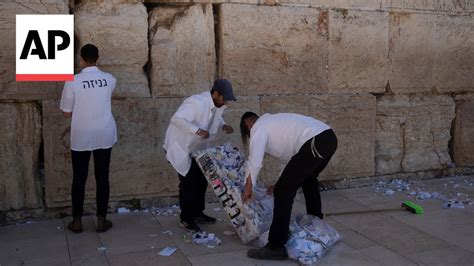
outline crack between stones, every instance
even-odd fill
[[[213,12],[214,28],[214,39],[216,62],[216,66],[215,77],[216,79],[221,78],[224,76],[222,65],[222,38],[221,40],[222,33],[221,12],[222,12],[220,4],[213,4],[212,7]]]
[[[400,170],[401,172],[405,172],[403,166],[403,161],[405,160],[406,150],[406,143],[405,139],[406,135],[405,128],[405,123],[401,123],[400,125],[401,129],[401,133],[402,147],[402,156],[400,162]]]

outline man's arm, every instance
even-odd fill
[[[248,160],[246,166],[246,180],[242,197],[243,202],[245,202],[252,198],[253,187],[256,186],[257,177],[262,167],[263,160],[268,139],[267,133],[262,130],[264,129],[260,129],[253,133],[250,140],[249,153]]]
[[[183,131],[193,134],[198,134],[204,131],[192,123],[196,115],[201,113],[201,109],[198,103],[191,101],[187,100],[181,105],[172,117],[170,123],[174,125]]]
[[[60,104],[60,109],[62,110],[64,118],[69,118],[72,116],[72,112],[74,105],[74,93],[72,85],[72,82],[66,82],[63,89]]]
[[[254,132],[250,139],[249,150],[249,155],[246,169],[246,173],[251,179],[253,186],[255,186],[260,171],[263,166],[263,161],[267,143],[268,139],[267,133],[262,130],[264,129],[260,129]]]

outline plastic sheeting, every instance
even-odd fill
[[[338,241],[339,241],[340,237],[339,233],[330,225],[315,216],[304,214],[298,216],[291,221],[290,226],[291,235],[286,245],[287,250],[289,257],[305,265],[314,265],[320,260],[326,251]]]
[[[242,203],[241,196],[245,183],[244,156],[238,149],[228,144],[208,148],[192,153],[204,174],[223,206],[230,219],[232,224],[243,243],[259,246],[264,246],[268,241],[268,235],[273,213],[273,196],[267,194],[266,190],[261,183],[257,183],[252,199],[245,204]],[[301,215],[291,220],[290,227],[291,235],[286,245],[289,257],[302,264],[309,265],[317,263],[328,249],[341,238],[333,227],[314,216],[308,215]]]
[[[273,209],[273,197],[266,194],[266,190],[260,182],[254,190],[253,197],[250,201],[245,204],[242,203],[241,195],[244,187],[245,173],[244,166],[245,158],[238,148],[233,147],[228,143],[223,145],[214,147],[210,147],[194,152],[193,155],[223,207],[230,219],[232,224],[243,243],[247,244],[259,238],[259,236],[268,230],[271,224]]]

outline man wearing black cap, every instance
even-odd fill
[[[166,133],[165,141],[163,147],[166,152],[166,157],[177,172],[180,180],[179,189],[179,200],[181,211],[180,218],[182,227],[187,230],[196,232],[201,230],[196,223],[215,223],[216,219],[208,216],[203,213],[205,206],[205,195],[207,187],[207,181],[196,162],[190,155],[190,147],[216,133],[220,129],[229,134],[233,132],[233,128],[225,123],[222,117],[223,112],[227,108],[225,104],[229,101],[236,101],[230,82],[224,79],[219,79],[215,81],[210,93],[209,91],[188,97],[173,115]]]

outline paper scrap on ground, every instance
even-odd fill
[[[117,209],[117,213],[128,213],[131,211],[129,209],[124,207],[121,207]]]
[[[160,250],[159,255],[164,256],[170,256],[178,249],[175,247],[166,247],[161,251]]]
[[[183,235],[183,239],[185,243],[189,244],[192,243],[206,246],[209,248],[213,248],[221,244],[223,242],[213,233],[208,233],[205,231],[200,231],[202,232],[192,233],[188,233],[187,235]]]
[[[171,205],[171,206],[160,208],[156,207],[152,207],[151,210],[152,213],[159,216],[177,216],[179,215],[181,211],[179,206],[177,205]]]
[[[166,231],[165,231],[161,234],[167,234],[171,236],[172,235],[173,235],[172,231],[168,230]]]
[[[436,191],[428,192],[420,182],[412,181],[406,181],[398,179],[395,179],[390,181],[378,181],[374,187],[375,192],[381,193],[385,196],[390,196],[395,194],[395,192],[406,192],[407,197],[414,197],[418,201],[422,201],[432,199],[443,201],[442,208],[458,208],[462,209],[466,206],[470,206],[474,205],[473,201],[468,194],[457,192],[451,192],[447,194],[442,194]],[[473,187],[474,179],[466,180],[459,182],[450,181],[444,184],[444,187],[454,189]]]

